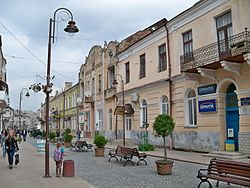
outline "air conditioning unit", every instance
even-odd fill
[[[131,102],[138,102],[139,100],[139,94],[137,93],[132,93],[131,96]]]

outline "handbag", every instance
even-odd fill
[[[16,166],[19,162],[19,154],[17,154],[19,153],[15,154],[15,164]]]

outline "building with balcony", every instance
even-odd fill
[[[79,76],[80,82],[80,95],[84,96],[84,102],[82,106],[84,113],[84,131],[89,132],[100,131],[109,139],[122,138],[125,128],[125,137],[139,143],[143,132],[147,129],[149,143],[161,145],[163,141],[155,136],[152,129],[154,118],[161,113],[167,113],[174,118],[176,125],[174,133],[171,137],[173,148],[206,152],[214,150],[226,150],[226,142],[229,140],[233,142],[235,147],[233,150],[249,154],[250,116],[250,34],[248,28],[250,28],[250,0],[200,0],[191,7],[169,20],[163,19],[146,28],[131,35],[120,42],[112,41],[102,47],[97,45],[91,48],[85,62],[81,67]],[[123,129],[123,120],[126,124]],[[122,119],[125,113],[125,120]],[[113,84],[115,79],[117,84]]]
[[[8,85],[6,81],[6,64],[7,64],[6,60],[3,55],[2,47],[2,43],[1,34],[0,36],[0,128],[2,129],[4,127],[3,122],[3,114],[5,114],[6,110],[6,109],[9,105],[9,98],[8,96],[9,92]]]
[[[167,25],[169,35],[170,55],[172,70],[172,94],[173,98],[172,102],[173,116],[176,122],[176,126],[174,134],[174,147],[200,151],[225,150],[225,144],[227,140],[232,140],[235,145],[235,151],[239,151],[245,153],[250,153],[249,145],[250,127],[250,79],[249,75],[250,69],[250,33],[247,28],[250,28],[250,1],[246,0],[201,0],[193,6],[170,20]]]

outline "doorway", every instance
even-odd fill
[[[238,104],[237,95],[235,92],[236,88],[234,84],[233,83],[228,86],[226,94],[226,129],[227,139],[232,140],[234,140],[235,146],[235,151],[238,151],[238,141],[239,123],[239,109]]]
[[[125,120],[125,138],[131,138],[132,123],[132,120],[131,115],[126,115]]]

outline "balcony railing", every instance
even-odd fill
[[[104,96],[106,100],[107,99],[113,97],[116,93],[116,88],[112,87],[108,89],[107,88],[104,92]]]
[[[84,102],[87,103],[93,103],[94,101],[94,100],[93,96],[87,97],[85,95],[85,99]]]
[[[189,71],[196,68],[200,67],[224,60],[226,60],[232,57],[244,54],[245,53],[250,53],[250,32],[246,30],[244,32],[234,35],[233,36],[223,40],[210,44],[198,49],[193,51],[192,53],[185,54],[180,56],[181,73],[182,72]]]

